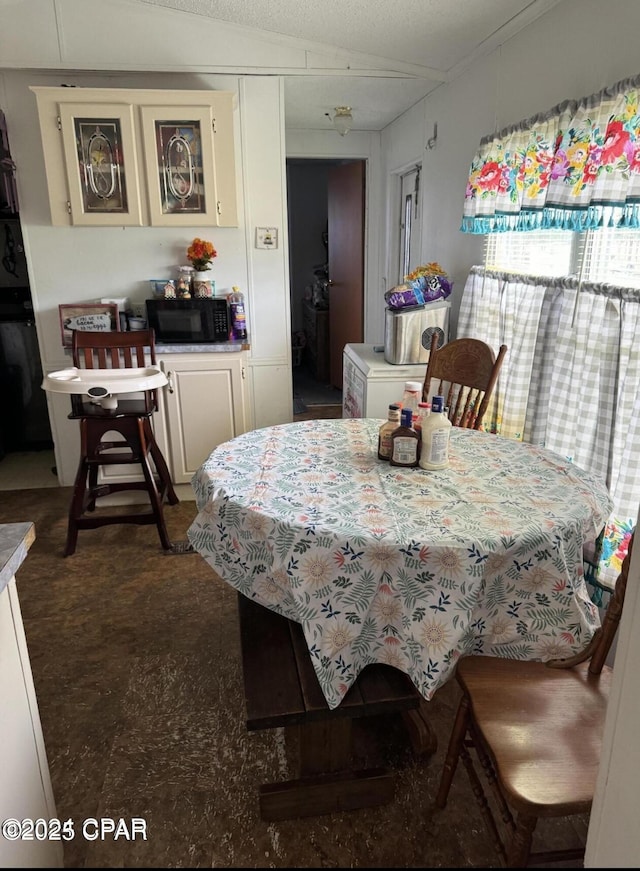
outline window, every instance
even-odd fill
[[[416,166],[400,177],[400,231],[398,259],[397,263],[398,273],[398,283],[402,283],[405,275],[409,274],[420,262],[421,223],[419,190],[420,182],[420,167]]]
[[[593,282],[605,282],[610,284],[628,287],[640,288],[640,230],[624,229],[602,229],[588,234],[590,243],[586,246],[584,256],[584,270],[583,279]]]
[[[584,281],[640,288],[640,230],[611,228],[602,228],[582,233],[559,230],[545,230],[526,232],[511,232],[490,234],[485,237],[485,266],[490,269],[517,273],[552,277],[569,276],[580,277]]]

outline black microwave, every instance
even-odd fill
[[[230,332],[229,306],[226,299],[217,298],[169,299],[158,298],[146,300],[147,321],[149,327],[154,330],[156,343],[164,344],[214,343],[229,340]]]

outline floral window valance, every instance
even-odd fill
[[[621,82],[581,101],[566,101],[550,111],[482,139],[477,153],[472,162],[465,197],[462,232],[485,233],[546,229],[585,230],[602,226],[640,228],[640,80],[639,76]]]

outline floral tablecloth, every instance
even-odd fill
[[[311,420],[254,430],[217,447],[192,479],[199,513],[187,532],[190,542],[224,580],[245,595],[302,625],[314,666],[329,707],[336,708],[365,665],[382,661],[407,673],[427,701],[450,678],[460,657],[472,653],[544,661],[583,650],[599,623],[599,614],[588,595],[583,574],[582,543],[597,536],[612,508],[605,484],[549,450],[481,432],[452,428],[449,468],[437,472],[393,467],[377,458],[377,434],[381,419]]]

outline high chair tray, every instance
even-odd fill
[[[156,366],[140,368],[106,369],[83,369],[76,367],[72,367],[47,374],[43,379],[42,389],[52,392],[74,394],[88,394],[92,388],[104,388],[111,394],[123,394],[151,390],[163,386],[168,383],[165,373]]]

